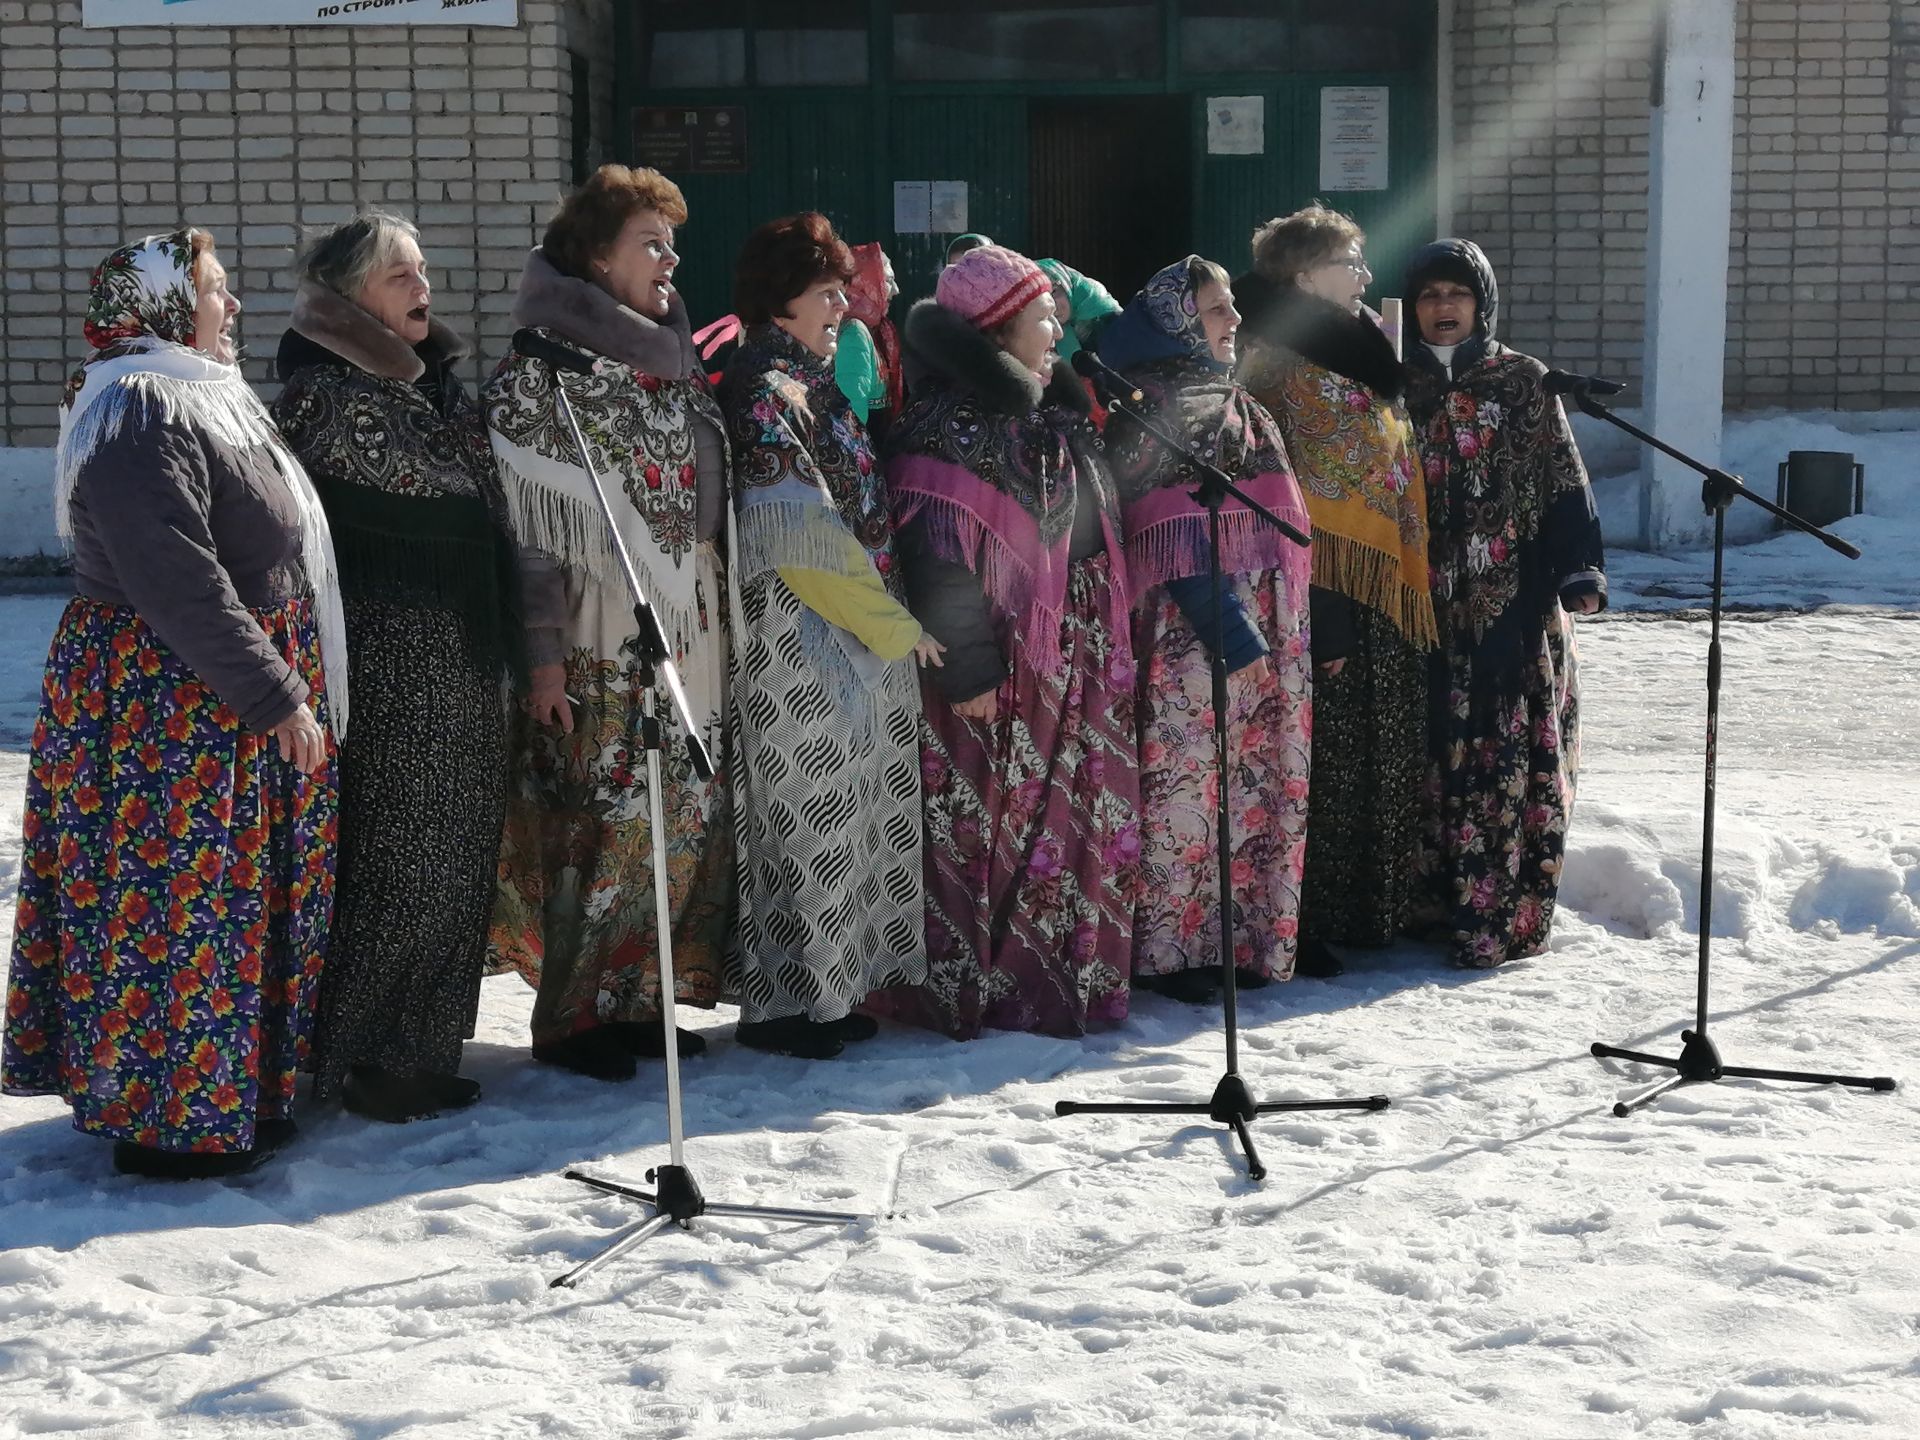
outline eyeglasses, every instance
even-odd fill
[[[1373,273],[1365,260],[1348,257],[1336,257],[1322,263],[1324,267],[1338,266],[1348,270],[1357,276],[1371,278]]]

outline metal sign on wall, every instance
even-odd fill
[[[634,111],[634,151],[639,164],[667,173],[742,173],[748,169],[746,112],[744,106],[696,106],[674,107],[645,106]]]
[[[214,26],[403,25],[515,26],[518,22],[517,0],[82,0],[82,25],[92,28]]]

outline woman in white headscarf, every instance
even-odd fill
[[[344,634],[330,540],[317,497],[236,366],[232,326],[239,309],[206,232],[185,229],[117,249],[94,274],[85,332],[93,352],[68,382],[57,461],[57,516],[73,542],[76,589],[53,638],[32,746],[0,1085],[8,1094],[61,1094],[81,1131],[115,1139],[115,1165],[128,1173],[180,1177],[228,1174],[252,1167],[290,1136],[295,1076],[306,1056],[332,903],[336,809],[332,753],[346,722]]]

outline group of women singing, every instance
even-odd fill
[[[474,401],[455,376],[468,347],[439,322],[414,227],[369,211],[307,246],[270,411],[239,376],[227,278],[204,231],[150,237],[113,253],[93,280],[83,361],[64,392],[56,484],[78,590],[54,635],[32,749],[0,1086],[67,1098],[79,1129],[113,1139],[121,1170],[174,1177],[246,1170],[287,1139],[298,1072],[360,1114],[395,1122],[474,1102],[480,1087],[457,1073],[489,965],[534,981],[534,1058],[611,1081],[696,1034],[663,1032],[649,791],[631,601],[592,483],[599,476],[719,766],[706,781],[669,745],[661,799],[677,1000],[738,1003],[742,1044],[822,1059],[898,1020],[966,1039],[991,1026],[1069,1035],[1125,1017],[1135,987],[1204,1003],[1222,974],[1214,811],[1223,784],[1232,822],[1233,962],[1243,985],[1339,972],[1339,947],[1424,935],[1479,967],[1546,945],[1578,756],[1572,612],[1604,603],[1601,541],[1580,459],[1539,363],[1498,344],[1496,280],[1477,246],[1448,239],[1419,252],[1405,281],[1418,325],[1405,361],[1362,298],[1370,279],[1357,226],[1318,205],[1259,227],[1247,276],[1194,255],[1167,266],[1122,307],[1090,276],[968,235],[896,332],[893,271],[877,245],[849,248],[817,212],[776,219],[749,236],[735,266],[735,347],[711,380],[675,284],[683,196],[657,172],[605,166],[563,203],[521,276],[512,319],[595,361],[563,381],[587,447],[582,455],[541,358],[509,352]],[[1302,549],[1235,500],[1222,511],[1220,603],[1209,583],[1209,522],[1188,450],[1313,539]],[[1210,673],[1217,636],[1228,670],[1227,767],[1216,769]],[[1103,392],[1059,360],[1084,347],[1126,383]]]

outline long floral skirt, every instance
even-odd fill
[[[1373,608],[1357,605],[1357,644],[1338,677],[1315,677],[1310,812],[1301,922],[1320,941],[1367,946],[1386,945],[1410,924],[1418,882],[1415,871],[1429,754],[1428,656],[1411,647],[1387,618]]]
[[[992,723],[963,719],[925,683],[921,759],[926,822],[928,980],[925,985],[880,992],[869,1010],[969,1039],[988,1027],[1072,1036],[1127,1015],[1140,838],[1134,663],[1126,640],[1109,623],[1109,561],[1099,556],[1076,565],[1069,576],[1060,672],[1040,674],[1017,649]]]
[[[1220,964],[1219,871],[1216,840],[1217,766],[1209,650],[1163,587],[1146,596],[1136,634],[1144,666],[1141,687],[1142,885],[1136,917],[1134,973],[1157,975]],[[1309,738],[1313,723],[1312,682],[1301,596],[1289,597],[1283,572],[1273,570],[1235,579],[1243,604],[1269,646],[1269,676],[1258,683],[1245,671],[1228,677],[1228,785],[1235,966],[1278,981],[1290,978],[1294,963],[1307,829]]]
[[[655,1022],[662,1013],[647,758],[640,742],[643,707],[627,663],[577,649],[565,661],[567,692],[578,701],[570,736],[518,716],[490,945],[495,968],[515,968],[538,989],[531,1026],[534,1043],[556,1042],[609,1022]],[[707,716],[707,737],[719,773],[712,783],[695,777],[684,745],[663,703],[660,714],[669,740],[662,761],[676,1002],[711,1007],[718,1000],[721,962],[737,899],[733,841],[718,714]],[[722,653],[716,644],[698,668],[716,666]]]
[[[877,687],[868,691],[838,653],[838,642],[777,575],[770,574],[749,584],[742,597],[732,693],[740,783],[734,789],[742,898],[737,947],[729,957],[728,977],[746,1022],[799,1016],[820,1023],[843,1018],[876,988],[920,981],[926,975],[918,739],[919,689],[912,660],[888,665]]]
[[[1548,947],[1579,763],[1577,656],[1573,628],[1555,600],[1533,661],[1502,686],[1475,675],[1470,659],[1456,651],[1444,658],[1434,761],[1428,783],[1429,820],[1419,863],[1428,891],[1421,917],[1450,948],[1455,964],[1483,969],[1542,952]]]
[[[77,1129],[165,1151],[223,1152],[253,1148],[256,1124],[288,1115],[309,1039],[332,905],[337,806],[331,763],[311,778],[281,758],[271,736],[253,733],[130,610],[77,597],[66,608],[52,643],[33,740],[26,801],[24,861],[15,920],[0,1087],[12,1095],[60,1094],[70,1103]],[[325,724],[324,684],[310,603],[301,599],[253,614],[289,664],[307,681]]]

